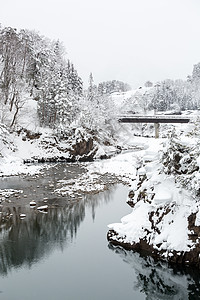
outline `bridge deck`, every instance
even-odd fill
[[[118,121],[121,123],[187,123],[191,120],[190,119],[189,117],[171,116],[121,116],[123,117],[119,117]]]

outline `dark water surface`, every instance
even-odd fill
[[[54,171],[49,170],[47,175],[42,178],[29,179],[15,178],[1,180],[0,187],[18,188],[22,187],[26,190],[27,198],[12,199],[8,211],[13,214],[11,218],[6,218],[4,213],[0,215],[0,300],[54,300],[58,299],[81,300],[91,300],[152,299],[200,299],[199,286],[200,276],[194,270],[172,269],[163,264],[156,263],[150,258],[141,257],[138,253],[131,252],[109,245],[106,238],[108,223],[119,222],[121,217],[132,211],[125,202],[127,196],[128,188],[121,185],[111,186],[109,190],[97,195],[87,195],[72,203],[66,198],[57,198],[45,187],[48,181],[51,189],[53,186],[49,179],[56,172]],[[48,200],[52,205],[47,214],[39,212],[28,205],[31,198],[41,197],[41,203],[45,195],[53,197]],[[60,176],[73,168],[69,166],[63,169],[63,165],[57,168],[58,172],[57,179],[53,178],[55,187]],[[26,218],[22,220],[18,217],[20,212],[26,213]],[[73,169],[75,173],[81,171]]]

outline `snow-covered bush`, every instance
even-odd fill
[[[196,144],[191,146],[191,145],[184,143],[180,140],[176,138],[171,138],[167,143],[166,147],[163,149],[162,162],[164,166],[164,172],[168,174],[191,174],[198,170],[199,168],[197,164],[197,159],[199,150],[198,149]]]
[[[89,133],[100,143],[110,143],[115,138],[116,130],[117,125],[118,127],[118,123],[116,120],[116,110],[115,105],[112,100],[106,96],[96,96],[91,99],[87,97],[82,98],[79,103],[81,107],[81,111],[76,123],[78,126],[83,128]]]
[[[176,138],[171,138],[167,143],[164,149],[162,154],[161,161],[163,165],[163,170],[167,175],[173,174],[177,183],[181,184],[185,188],[192,191],[195,196],[200,196],[200,173],[199,169],[200,165],[200,143],[198,139],[184,138],[180,139]]]

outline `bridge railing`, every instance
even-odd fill
[[[183,119],[187,118],[185,119],[189,119],[192,117],[181,115],[138,115],[132,114],[134,115],[128,114],[126,115],[118,115],[118,118],[145,118],[150,119],[154,118],[161,119],[159,118],[164,119],[168,119],[170,118],[175,119],[179,119],[183,118]]]
[[[139,115],[124,115],[118,117],[118,121],[122,123],[187,123],[189,122],[191,118],[187,116],[183,116],[177,115],[178,116],[172,115],[149,115],[145,116]]]

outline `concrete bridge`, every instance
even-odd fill
[[[127,116],[120,116],[118,120],[121,123],[154,123],[155,129],[155,138],[158,138],[159,136],[159,129],[160,123],[188,123],[190,120],[190,118],[185,116],[184,117],[175,115],[160,115],[144,116],[134,115],[131,115]]]

